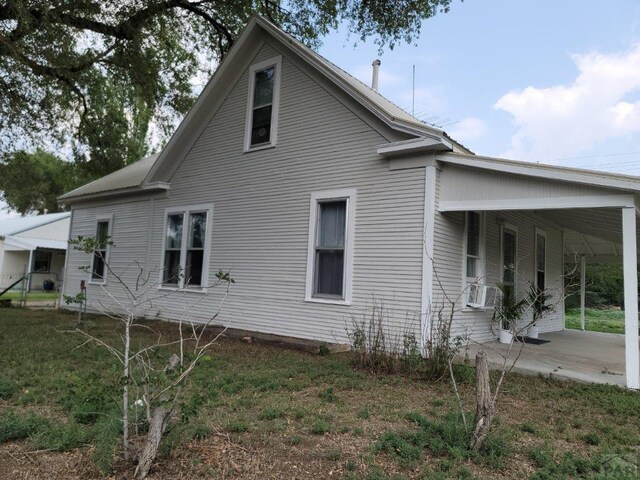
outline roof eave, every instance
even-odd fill
[[[168,191],[171,185],[167,182],[153,182],[147,184],[113,190],[110,190],[81,195],[74,195],[66,194],[58,198],[59,201],[66,204],[72,204],[84,201],[88,201],[127,195],[131,195],[152,192],[159,192]]]
[[[502,173],[529,176],[554,181],[560,181],[632,192],[636,194],[640,193],[640,177],[567,167],[504,159],[500,158],[447,152],[438,155],[437,160],[441,162],[467,167],[496,171]]]

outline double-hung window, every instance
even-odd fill
[[[536,272],[535,284],[539,292],[545,291],[546,285],[546,235],[544,231],[536,229],[535,234],[535,274]]]
[[[485,267],[484,263],[485,255],[485,225],[484,214],[479,212],[469,211],[465,213],[465,227],[463,241],[463,254],[464,262],[463,269],[464,285],[463,287],[466,294],[466,306],[474,308],[482,308],[492,306],[495,299],[495,289],[486,285],[484,276],[485,274]]]
[[[502,277],[502,282],[515,287],[517,282],[517,230],[515,227],[508,225],[503,225],[501,228],[501,237]]]
[[[91,277],[91,283],[102,283],[106,282],[107,267],[109,252],[109,238],[111,234],[111,219],[105,219],[107,218],[97,220],[93,257],[92,256]]]
[[[467,282],[472,283],[478,282],[483,269],[482,260],[482,236],[481,213],[471,211],[466,213],[466,274]]]
[[[245,141],[245,151],[273,146],[276,144],[278,116],[281,61],[280,56],[251,66],[249,70],[249,86]]]
[[[306,300],[328,303],[350,304],[351,298],[352,259],[355,203],[355,190],[351,189],[312,193],[310,212],[309,245],[307,271]]]
[[[162,285],[180,288],[203,288],[207,286],[207,269],[212,206],[194,206],[167,210],[165,218],[165,234],[162,266]]]

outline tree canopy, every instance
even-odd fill
[[[13,209],[21,213],[53,213],[61,210],[56,198],[76,186],[78,182],[72,163],[64,161],[49,153],[37,149],[34,153],[19,151],[6,155],[0,159],[0,189],[2,193],[2,199]]]
[[[197,81],[207,79],[229,49],[253,13],[260,13],[304,43],[315,46],[330,30],[344,24],[357,39],[374,38],[380,48],[392,48],[397,42],[411,42],[419,35],[422,21],[448,9],[452,0],[400,0],[392,2],[361,0],[320,1],[310,0],[124,0],[0,0],[0,154],[49,144],[68,153],[88,179],[99,177],[140,158],[147,153],[152,139],[160,146],[193,103],[198,90]]]

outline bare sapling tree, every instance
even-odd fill
[[[198,296],[196,302],[191,301],[186,289],[160,288],[169,280],[182,281],[188,288],[190,279],[184,277],[181,271],[173,273],[169,279],[161,268],[147,270],[137,262],[120,269],[115,268],[109,261],[105,246],[115,247],[110,238],[79,237],[70,242],[74,249],[93,256],[94,271],[90,274],[109,277],[109,288],[103,282],[99,286],[102,295],[97,295],[92,309],[117,321],[121,328],[121,343],[115,345],[97,337],[78,327],[73,332],[84,337],[86,341],[82,344],[95,343],[110,352],[121,363],[123,373],[122,404],[123,453],[126,461],[131,457],[129,409],[143,406],[148,427],[147,436],[139,456],[135,476],[143,480],[148,474],[177,405],[182,386],[202,358],[229,326],[224,324],[217,334],[211,334],[207,327],[218,326],[217,320],[234,281],[228,272],[218,271],[214,283],[203,287],[209,289],[223,288],[217,307],[205,322],[192,322],[190,314],[193,308],[205,299],[205,295]],[[161,300],[169,297],[181,296],[182,309],[177,322],[178,337],[165,339],[162,333],[153,329],[144,319],[160,315]],[[134,329],[146,329],[155,335],[155,341],[144,343],[135,339]],[[100,271],[96,273],[95,264],[101,265]],[[70,303],[74,303],[76,297],[69,297]],[[131,402],[132,392],[136,401]],[[90,267],[81,267],[88,271]]]
[[[529,329],[564,305],[565,275],[561,276],[549,286],[541,286],[524,275],[518,265],[508,266],[513,272],[513,283],[497,283],[498,292],[491,326],[498,324],[503,328],[509,328],[513,334],[505,350],[494,348],[488,344],[483,344],[483,348],[491,350],[500,358],[497,379],[492,389],[489,371],[489,361],[486,351],[480,350],[476,356],[476,410],[470,443],[470,450],[480,450],[491,428],[496,411],[498,398],[507,376],[515,367],[523,352],[525,345],[524,335]],[[526,295],[520,298],[517,295],[516,285],[524,288]]]
[[[435,378],[443,378],[443,370],[447,373],[455,395],[463,424],[470,437],[469,450],[480,450],[491,428],[496,411],[496,405],[507,375],[513,370],[524,349],[523,335],[532,325],[536,325],[557,310],[564,303],[565,278],[572,278],[571,272],[564,274],[551,285],[545,288],[541,288],[521,273],[522,269],[516,265],[511,267],[514,277],[513,284],[498,284],[491,323],[491,331],[496,326],[508,328],[513,334],[505,349],[494,348],[490,344],[482,343],[482,349],[491,350],[499,360],[497,364],[497,378],[492,388],[489,372],[489,359],[486,351],[480,349],[475,358],[476,376],[476,411],[472,426],[467,420],[463,401],[454,372],[454,364],[458,359],[463,345],[473,342],[464,330],[460,334],[454,325],[456,317],[466,306],[471,284],[490,285],[485,273],[478,274],[472,283],[467,285],[461,290],[453,290],[445,286],[439,275],[436,263],[425,245],[425,251],[433,263],[437,302],[432,302],[427,313],[429,321],[423,323],[428,330],[422,332],[425,340],[425,354],[433,370],[441,374]],[[515,284],[524,286],[529,295],[523,298],[517,298]],[[504,266],[497,266],[499,271]]]

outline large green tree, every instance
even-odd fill
[[[54,142],[72,152],[84,175],[94,179],[144,156],[151,136],[161,145],[194,101],[193,80],[207,78],[232,45],[252,13],[260,13],[302,41],[313,46],[332,29],[343,23],[360,40],[373,37],[381,48],[391,47],[398,42],[412,41],[419,33],[422,21],[441,11],[447,11],[452,0],[409,0],[387,1],[352,0],[138,0],[0,0],[0,153]]]
[[[74,165],[42,150],[37,150],[33,153],[19,151],[4,155],[0,159],[0,184],[1,198],[7,203],[9,207],[23,214],[36,213],[54,213],[62,210],[57,201],[57,197],[76,186],[78,182]]]

